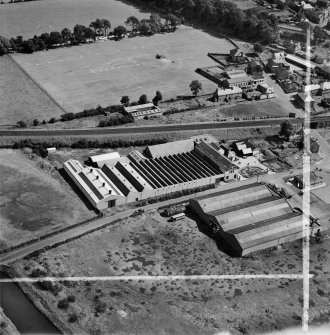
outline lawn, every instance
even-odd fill
[[[46,172],[37,167],[37,161],[28,159],[28,154],[24,154],[20,151],[8,150],[0,150],[0,183],[1,187],[0,196],[1,211],[0,215],[1,229],[0,248],[4,247],[22,242],[36,237],[59,228],[85,220],[96,215],[93,211],[88,210],[84,204],[66,184],[61,185],[59,181],[53,178]]]
[[[234,46],[225,39],[216,38],[206,33],[184,25],[174,33],[129,39],[118,41],[107,41],[83,46],[38,52],[31,55],[15,54],[14,58],[29,74],[36,81],[62,106],[68,111],[78,112],[86,108],[95,107],[99,104],[103,106],[111,104],[118,104],[122,95],[129,95],[131,101],[136,101],[141,94],[147,94],[148,98],[152,99],[157,89],[161,91],[165,100],[180,95],[190,94],[189,83],[196,78],[202,82],[204,92],[214,91],[215,85],[210,81],[202,78],[194,72],[197,67],[213,65],[213,61],[207,57],[207,52],[228,52]],[[157,54],[165,55],[166,59],[155,59]]]
[[[22,120],[29,122],[36,118],[42,121],[44,118],[47,122],[52,117],[59,117],[64,111],[30,78],[20,68],[8,55],[4,57],[0,57],[0,97],[1,101],[0,108],[0,125],[14,125],[17,121]]]

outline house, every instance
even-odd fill
[[[329,66],[323,65],[325,66],[317,66],[316,69],[316,73],[317,73],[323,76],[327,79],[330,79],[330,66]]]
[[[275,62],[279,63],[280,62],[284,62],[285,60],[285,54],[282,50],[281,52],[274,52],[272,58]]]
[[[140,118],[149,115],[153,115],[160,114],[162,113],[159,107],[156,106],[152,103],[146,103],[148,104],[136,105],[137,106],[124,107],[125,112],[129,115],[133,116],[135,118]]]
[[[220,101],[227,101],[236,100],[242,97],[242,90],[241,88],[236,86],[232,86],[232,87],[226,89],[224,88],[217,88],[213,96],[215,101],[219,102]]]
[[[288,54],[290,55],[286,55],[285,60],[286,58],[287,62],[291,63],[304,69],[311,68],[309,69],[313,69],[317,66],[311,62],[306,60],[306,59],[301,58],[294,55]]]
[[[302,90],[304,93],[308,93],[309,92],[313,95],[317,94],[320,90],[320,85],[318,84],[309,84],[311,85],[307,85],[303,86]]]
[[[237,155],[242,156],[252,156],[258,153],[258,151],[254,145],[249,141],[247,140],[243,140],[245,141],[238,141],[233,143],[233,148]]]
[[[289,71],[290,69],[290,65],[285,62],[286,61],[280,60],[282,61],[277,61],[272,58],[268,60],[266,67],[270,72],[275,73],[275,71],[278,67],[279,68]]]
[[[290,72],[287,68],[280,66],[281,67],[274,68],[274,72],[273,72],[275,76],[275,79],[279,81],[287,80],[289,76]]]
[[[274,92],[274,91],[273,87],[271,87],[266,83],[261,83],[263,84],[259,84],[258,87],[257,87],[260,92],[264,94],[270,94]]]
[[[323,183],[322,179],[314,174],[315,173],[310,173],[309,181],[306,181],[308,175],[302,175],[304,174],[296,175],[294,177],[293,182],[299,189],[303,189],[307,188],[314,187]]]
[[[320,84],[320,87],[319,94],[322,95],[329,93],[330,93],[330,82],[324,82]]]
[[[252,76],[248,75],[245,71],[241,70],[235,70],[231,71],[225,72],[226,80],[225,78],[222,82],[222,86],[225,88],[231,88],[235,86],[241,88],[243,92],[250,91],[254,89],[256,89],[257,85],[264,82],[265,81],[263,76],[259,74],[259,75]]]
[[[260,63],[253,59],[248,65],[247,72],[248,74],[253,75],[262,75],[263,73],[262,67]]]
[[[310,94],[302,93],[300,93],[295,96],[295,100],[298,104],[301,107],[305,109],[309,109],[314,107],[315,100],[314,100]]]
[[[248,62],[248,58],[247,58],[245,53],[240,49],[239,48],[235,48],[231,50],[230,49],[229,60],[232,61],[234,63],[243,64]]]

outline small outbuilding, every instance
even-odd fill
[[[152,103],[146,103],[148,104],[143,104],[134,106],[124,107],[126,114],[130,115],[135,118],[139,118],[151,115],[155,115],[160,114],[162,113],[160,108],[156,106]]]

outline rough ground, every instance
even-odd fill
[[[230,330],[235,334],[251,334],[301,325],[302,305],[302,280],[263,279],[235,280],[163,280],[148,280],[138,279],[117,282],[103,281],[68,283],[63,284],[64,289],[56,297],[34,286],[27,286],[28,291],[45,304],[44,311],[74,331],[101,334],[118,334],[134,332],[138,334],[162,334],[177,333],[211,334],[221,330]],[[15,268],[23,275],[29,275],[32,269],[42,266],[49,275],[58,277],[63,276],[162,275],[219,274],[300,274],[302,267],[301,241],[284,245],[281,249],[265,251],[246,258],[231,258],[219,250],[215,243],[198,230],[194,221],[188,218],[176,223],[169,223],[155,211],[124,221],[42,254],[36,258],[15,263]],[[317,277],[311,282],[310,319],[312,324],[320,324],[329,320],[329,274],[330,240],[326,240],[323,244],[311,244],[311,272]],[[72,293],[76,298],[76,302],[71,303],[67,312],[54,307],[58,301]],[[71,313],[78,313],[78,323],[72,324],[65,321]]]
[[[25,154],[18,150],[1,150],[0,153],[0,200],[1,235],[0,246],[4,247],[22,242],[62,227],[82,221],[95,216],[94,211],[90,211],[85,205],[77,196],[67,183],[54,178],[49,165],[34,155],[29,153]]]

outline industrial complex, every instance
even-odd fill
[[[210,227],[217,237],[222,242],[230,249],[230,253],[237,256],[243,256],[252,252],[279,245],[291,241],[302,238],[303,234],[302,218],[302,214],[293,210],[284,198],[277,196],[265,185],[258,183],[253,183],[235,188],[216,192],[205,196],[190,200],[190,207],[192,211],[196,213],[203,223]]]
[[[64,163],[64,169],[94,207],[99,210],[118,205],[125,204],[162,196],[185,190],[194,189],[211,185],[216,185],[226,181],[238,179],[238,167],[220,153],[220,148],[213,136],[203,135],[191,139],[146,147],[144,154],[138,151],[133,151],[127,156],[120,157],[118,153],[109,153],[107,158],[104,154],[98,160],[95,156],[90,158],[90,162],[95,166],[84,166],[76,160],[70,160]]]

